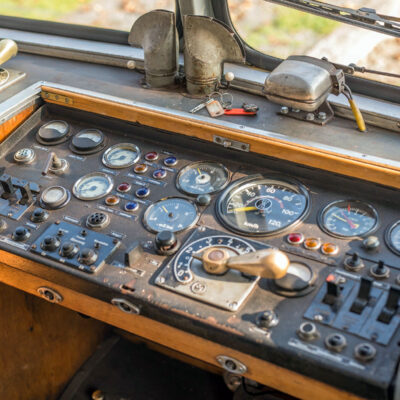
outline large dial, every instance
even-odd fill
[[[163,199],[149,206],[146,211],[143,218],[143,222],[145,226],[149,231],[154,232],[168,231],[179,232],[189,228],[195,224],[199,217],[195,204],[188,200],[178,197],[172,197]]]
[[[131,143],[124,143],[118,144],[112,146],[105,151],[103,155],[102,161],[107,167],[112,168],[125,168],[130,166],[134,164],[140,157],[140,152],[139,148],[135,145]]]
[[[223,224],[233,231],[253,235],[270,235],[281,231],[301,221],[305,216],[309,207],[309,198],[308,193],[304,186],[292,180],[282,179],[260,175],[254,175],[239,180],[230,185],[221,195],[217,204],[217,214]]]
[[[229,183],[229,171],[222,164],[214,162],[195,162],[184,167],[179,173],[177,177],[177,185],[178,189],[185,193],[192,195],[207,194],[213,194],[223,189]]]
[[[330,204],[322,210],[319,216],[319,223],[321,228],[328,233],[334,236],[347,238],[364,236],[374,231],[378,224],[378,216],[376,210],[370,205],[364,202],[355,200],[339,200]]]
[[[75,183],[73,187],[73,194],[78,198],[82,200],[94,200],[103,197],[109,193],[112,189],[113,185],[113,181],[111,177],[104,173],[99,172],[95,172],[86,175],[78,179]]]
[[[400,255],[400,221],[398,221],[388,229],[386,235],[386,241],[389,247],[392,251],[398,255]]]

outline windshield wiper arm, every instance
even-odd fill
[[[396,37],[400,37],[400,19],[395,17],[388,16],[376,13],[375,9],[365,8],[360,8],[358,11],[350,8],[336,6],[329,4],[314,0],[264,0],[266,1],[286,6],[297,9],[301,11],[309,12],[321,16],[326,17],[365,28]]]

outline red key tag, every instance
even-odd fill
[[[223,115],[225,112],[225,111],[221,104],[218,100],[214,100],[205,105],[211,117],[215,117]]]
[[[257,114],[257,111],[246,111],[242,108],[231,108],[233,109],[228,109],[224,110],[224,114],[227,115],[246,115],[253,116]]]

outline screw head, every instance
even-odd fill
[[[282,106],[280,110],[281,113],[284,114],[288,114],[289,112],[289,108],[285,106]]]

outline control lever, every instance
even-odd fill
[[[400,287],[394,286],[392,286],[389,291],[385,306],[383,308],[377,320],[386,324],[389,324],[394,315],[397,313],[399,307],[400,291]]]
[[[370,299],[370,292],[372,287],[373,279],[369,277],[361,277],[359,289],[357,296],[352,305],[350,309],[350,311],[357,314],[361,314],[364,309],[367,305]]]
[[[10,198],[14,194],[16,190],[12,182],[12,179],[10,175],[5,174],[0,177],[0,183],[4,191],[4,192],[2,195],[3,198],[6,199]]]
[[[4,39],[0,41],[0,65],[1,65],[13,57],[17,55],[18,49],[16,42],[10,39]]]
[[[269,248],[232,257],[226,249],[218,247],[211,247],[200,253],[196,253],[191,256],[196,259],[202,261],[204,270],[211,274],[221,275],[230,269],[234,269],[246,274],[271,279],[279,279],[285,276],[290,265],[290,261],[286,254],[279,250],[274,248]]]
[[[56,173],[61,172],[62,172],[66,169],[68,165],[66,160],[62,159],[59,158],[55,153],[56,152],[50,152],[50,153],[46,162],[44,170],[42,171],[42,175],[45,176],[50,172]]]
[[[323,303],[331,306],[335,310],[339,309],[341,302],[341,297],[342,285],[341,287],[342,277],[331,274],[326,278],[327,291],[323,299]]]
[[[33,198],[29,183],[26,182],[26,183],[18,187],[22,196],[19,202],[22,205],[28,205],[32,203],[33,202]]]

